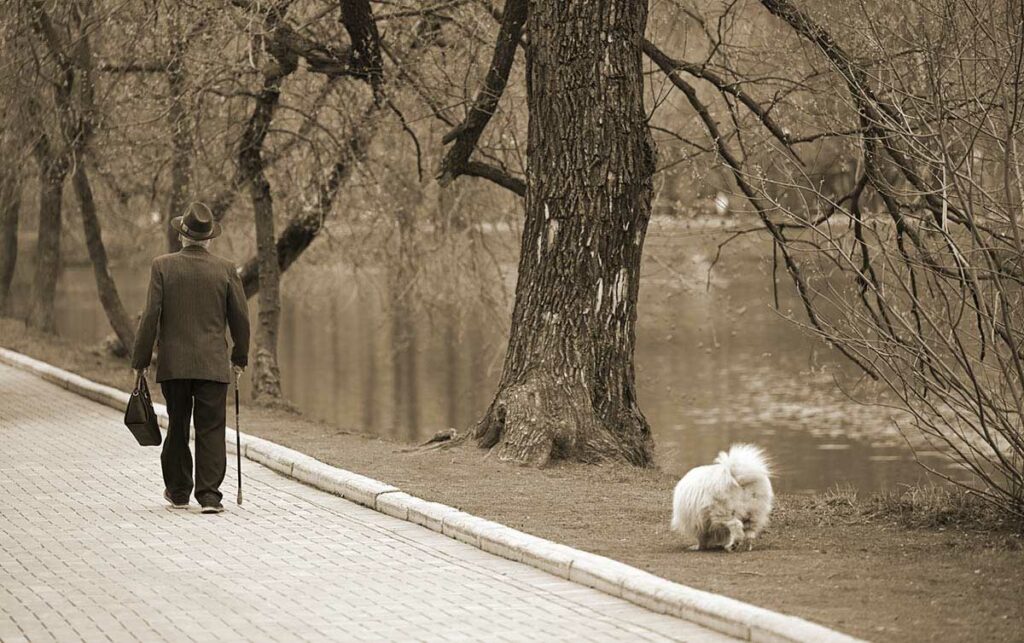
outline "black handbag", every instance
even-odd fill
[[[152,403],[147,383],[145,377],[140,374],[129,400],[125,413],[124,422],[137,441],[140,446],[157,446],[161,444],[162,438],[157,419]]]

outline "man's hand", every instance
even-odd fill
[[[133,369],[133,373],[136,381],[137,381],[141,378],[148,376],[148,368],[144,368],[142,369]]]
[[[244,367],[237,365],[233,365],[232,368],[234,375],[236,386],[244,371]]]

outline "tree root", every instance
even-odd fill
[[[534,375],[522,382],[502,388],[473,433],[480,447],[491,449],[501,460],[541,467],[558,460],[570,460],[588,463],[622,461],[639,466],[651,465],[652,442],[646,422],[638,412],[623,412],[602,418],[595,409],[589,391],[577,380]]]

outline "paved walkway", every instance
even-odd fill
[[[638,640],[717,641],[729,639],[690,623],[654,613],[624,601],[489,554],[416,525],[395,519],[291,480],[250,461],[244,462],[245,505],[233,505],[235,470],[230,466],[224,487],[227,513],[202,516],[194,503],[190,511],[172,510],[163,501],[158,449],[138,447],[122,424],[120,412],[76,396],[25,372],[0,364],[0,641],[97,640],[332,640],[607,641]]]

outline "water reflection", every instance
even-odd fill
[[[710,260],[722,235],[663,220],[652,223],[643,270],[637,350],[638,396],[655,433],[658,462],[667,470],[678,473],[709,460],[733,441],[755,441],[770,450],[781,472],[777,487],[787,491],[818,490],[846,482],[866,491],[921,481],[924,476],[893,427],[890,411],[854,403],[836,387],[834,378],[856,375],[837,357],[771,309],[770,245],[756,237],[742,238],[730,247],[705,288]],[[427,287],[412,288],[419,258],[410,251],[405,262],[382,268],[298,264],[289,271],[284,280],[279,355],[284,392],[301,410],[343,428],[408,441],[419,441],[446,427],[467,428],[484,412],[499,378],[509,310],[498,311],[471,295],[437,300]],[[93,343],[108,332],[88,267],[66,270],[58,287],[58,328],[62,334]],[[514,278],[516,241],[511,233],[492,233],[490,253],[499,248],[499,265],[505,273],[483,276],[482,290],[498,291]],[[141,308],[145,294],[145,270],[119,270],[117,276],[128,309]],[[781,311],[795,304],[782,289]],[[16,290],[20,298],[28,295],[24,275]],[[942,465],[934,453],[929,464]]]

